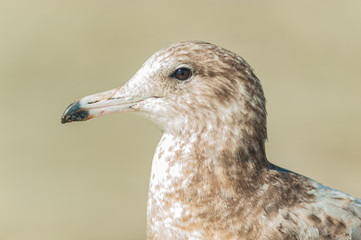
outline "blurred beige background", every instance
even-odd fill
[[[224,47],[240,54],[256,69],[256,74],[262,81],[267,99],[269,139],[267,145],[268,159],[273,162],[361,198],[361,1],[265,1],[91,1],[1,0],[0,5],[0,240],[88,240],[145,239],[146,203],[151,160],[161,133],[154,124],[131,114],[115,114],[80,123],[60,125],[60,117],[68,104],[83,96],[120,86],[128,80],[148,57],[161,48],[178,41],[193,39],[208,41]]]

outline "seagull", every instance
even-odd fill
[[[304,176],[274,165],[267,160],[265,150],[265,142],[267,138],[265,99],[261,84],[250,65],[240,56],[228,50],[210,43],[199,41],[186,41],[173,44],[157,52],[148,59],[138,71],[124,86],[105,92],[84,97],[68,106],[61,118],[62,123],[87,120],[95,117],[117,112],[134,112],[154,122],[161,128],[163,135],[156,149],[152,164],[147,207],[147,239],[180,239],[184,240],[215,239],[277,240],[282,239],[361,239],[361,200],[321,184]]]

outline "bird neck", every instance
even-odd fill
[[[148,236],[156,226],[163,226],[165,231],[170,228],[173,221],[184,221],[191,212],[201,214],[205,206],[214,207],[221,198],[246,197],[262,185],[262,173],[267,169],[269,164],[265,158],[264,149],[264,140],[260,141],[256,138],[242,134],[242,129],[217,128],[212,130],[188,131],[177,133],[165,132],[156,150],[152,165],[148,204]],[[167,222],[163,219],[172,219]]]

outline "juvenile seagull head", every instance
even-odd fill
[[[147,231],[148,239],[352,239],[361,239],[361,210],[360,201],[350,196],[321,185],[314,181],[273,165],[267,161],[264,146],[266,138],[266,119],[265,100],[260,82],[247,62],[236,54],[212,44],[198,41],[188,41],[175,44],[159,51],[149,58],[135,75],[122,87],[98,94],[85,97],[68,106],[61,119],[62,123],[87,120],[97,116],[115,112],[136,112],[158,124],[163,129],[163,135],[158,145],[153,159],[147,209]]]
[[[146,61],[140,69],[123,87],[85,97],[75,102],[68,107],[61,118],[62,123],[87,120],[97,116],[115,112],[137,112],[155,122],[166,132],[178,132],[197,131],[203,129],[210,129],[225,126],[237,127],[242,133],[242,137],[257,140],[259,144],[264,142],[266,138],[266,119],[265,100],[260,82],[254,74],[251,68],[246,61],[234,53],[209,43],[197,41],[188,41],[174,44],[157,52]]]

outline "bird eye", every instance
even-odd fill
[[[173,78],[174,77],[179,80],[183,81],[189,79],[191,77],[192,73],[190,69],[186,68],[181,68],[177,69],[173,74]]]

